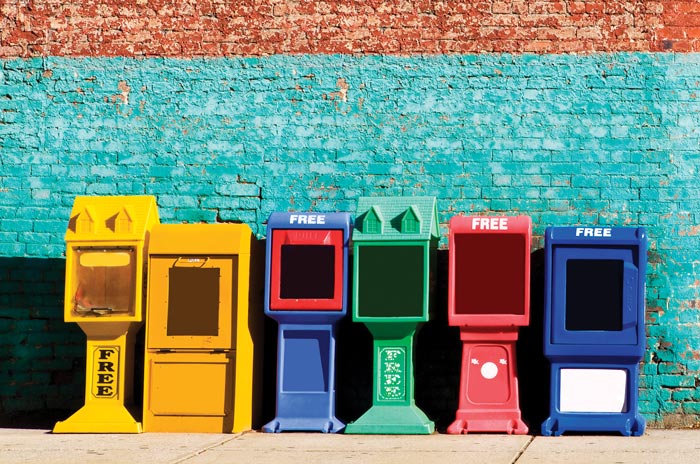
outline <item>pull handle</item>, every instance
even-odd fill
[[[184,257],[178,257],[172,267],[178,267],[178,265],[182,265],[184,267],[203,267],[209,262],[210,258],[208,256],[202,260],[202,258],[198,258]],[[199,262],[199,266],[194,266],[192,265]],[[189,266],[185,266],[186,263]]]

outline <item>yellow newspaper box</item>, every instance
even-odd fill
[[[148,305],[147,317],[144,389],[144,430],[148,432],[238,432],[250,429],[258,422],[262,374],[262,268],[258,263],[263,256],[252,250],[258,246],[250,228],[243,224],[161,224],[153,228],[149,251]]]
[[[133,374],[134,336],[143,323],[144,295],[144,269],[150,229],[159,222],[155,198],[148,196],[113,196],[109,197],[77,197],[74,202],[66,235],[66,267],[64,321],[77,323],[87,336],[85,405],[68,419],[55,425],[53,433],[138,433],[142,431],[141,423],[135,420],[130,411],[133,389]]]

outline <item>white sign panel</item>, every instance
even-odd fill
[[[627,385],[627,371],[622,369],[560,369],[560,412],[618,413],[627,411],[626,397]]]

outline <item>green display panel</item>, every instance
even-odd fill
[[[423,317],[425,307],[425,291],[426,271],[424,246],[403,246],[381,245],[379,246],[361,246],[357,248],[358,272],[358,293],[357,313],[359,317]]]

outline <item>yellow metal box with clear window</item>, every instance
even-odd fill
[[[66,234],[66,269],[64,311],[65,322],[76,322],[87,335],[85,406],[65,421],[57,422],[54,433],[137,433],[141,431],[141,423],[135,420],[129,409],[132,409],[134,336],[142,325],[145,302],[144,284],[145,280],[145,261],[151,227],[159,222],[155,198],[150,196],[107,196],[103,197],[77,197],[74,202]]]
[[[262,257],[256,250],[258,245],[249,227],[242,224],[161,224],[153,228],[149,252],[148,306],[147,316],[144,391],[144,431],[160,432],[239,432],[257,425],[260,402],[262,358],[262,267],[258,264]]]
[[[65,238],[67,246],[66,253],[66,296],[64,304],[64,317],[66,322],[87,323],[108,318],[110,322],[143,322],[144,295],[143,290],[145,256],[151,227],[159,221],[155,198],[148,196],[111,196],[107,197],[76,197]]]

